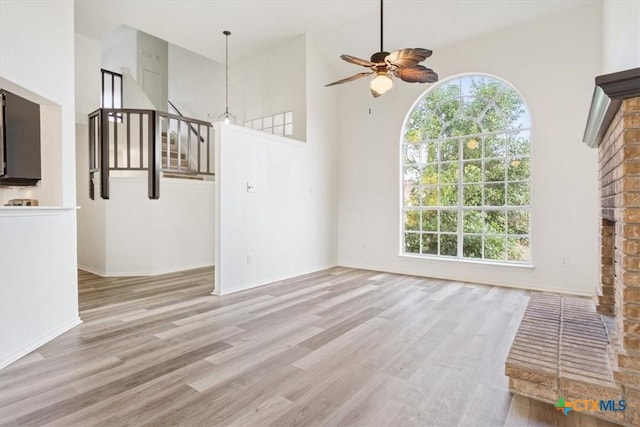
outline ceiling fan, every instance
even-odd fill
[[[369,68],[372,71],[359,73],[324,86],[332,86],[356,80],[376,73],[376,77],[370,83],[371,94],[375,97],[379,97],[393,87],[393,79],[391,74],[406,82],[431,83],[438,81],[438,75],[431,69],[418,64],[433,54],[431,50],[422,48],[406,48],[389,53],[384,51],[383,46],[383,0],[380,0],[380,51],[373,54],[369,61],[344,54],[340,56],[344,61]]]

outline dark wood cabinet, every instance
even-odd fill
[[[41,159],[40,142],[41,138],[40,119],[40,105],[5,90],[0,90],[0,95],[2,99],[2,107],[0,115],[0,185],[7,186],[35,186],[41,178]]]

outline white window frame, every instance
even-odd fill
[[[532,226],[533,222],[532,153],[531,148],[533,144],[532,126],[523,128],[442,138],[418,142],[415,146],[420,146],[426,142],[435,142],[439,146],[442,141],[479,138],[483,140],[481,157],[474,159],[464,159],[464,150],[463,143],[458,144],[458,160],[441,161],[439,148],[437,155],[438,174],[440,176],[442,163],[458,163],[457,189],[457,206],[448,206],[440,205],[440,183],[432,185],[438,190],[438,204],[431,206],[406,206],[405,189],[405,148],[408,144],[405,140],[408,122],[417,106],[435,89],[452,81],[472,77],[493,79],[505,85],[515,92],[521,99],[530,123],[531,117],[528,105],[520,92],[512,85],[502,78],[484,73],[465,73],[448,77],[431,86],[419,96],[408,111],[401,130],[399,164],[400,180],[400,256],[420,258],[523,267],[533,267],[533,245]],[[438,236],[449,234],[457,236],[457,248],[455,256],[432,254],[405,252],[405,233],[413,231],[405,229],[405,217],[406,211],[436,211],[438,225],[437,230],[432,233]],[[505,201],[503,206],[484,206],[484,191],[481,206],[464,206],[464,185],[469,183],[464,182],[464,166],[466,162],[478,161],[482,162],[482,177],[479,183],[483,186],[494,182],[485,180],[485,162],[497,159],[505,161],[505,173],[503,181],[495,181],[495,184],[505,184]],[[529,132],[529,156],[523,156],[485,157],[484,138],[494,135]],[[488,211],[502,211],[506,213],[503,234],[490,233],[484,228],[480,233],[464,232],[463,216],[466,211],[480,211],[484,214]],[[508,241],[509,237],[523,237],[529,240],[529,259],[524,261],[508,260]],[[511,183],[529,183],[529,205],[509,206],[507,186]],[[509,234],[508,225],[508,211],[525,211],[529,213],[529,227],[526,234]],[[485,258],[484,238],[494,236],[505,237],[505,258],[500,260]],[[527,158],[529,162],[529,179],[509,181],[508,165],[512,158]],[[482,252],[480,258],[464,257],[463,245],[465,236],[479,236],[482,240]],[[458,228],[456,232],[440,232],[440,211],[456,211]],[[422,236],[424,232],[431,232],[422,230],[423,223],[421,214],[416,232],[422,250]],[[438,253],[441,249],[438,244]]]

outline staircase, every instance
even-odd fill
[[[176,132],[170,132],[168,135],[167,132],[162,132],[162,167],[173,170],[171,172],[167,171],[163,172],[163,178],[186,179],[197,180],[201,181],[205,178],[202,176],[197,174],[189,165],[190,161],[184,151],[178,153],[178,146]],[[168,140],[169,138],[169,146],[167,147]],[[180,171],[176,171],[179,167]],[[170,160],[167,160],[168,156]],[[178,163],[178,157],[180,158]]]

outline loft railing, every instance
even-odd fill
[[[102,108],[122,108],[123,90],[122,80],[123,78],[122,74],[111,71],[105,69],[101,69],[101,83],[102,81],[101,104]]]
[[[109,199],[109,181],[110,171],[148,171],[148,195],[150,199],[158,199],[160,195],[160,178],[161,172],[187,177],[200,176],[214,176],[213,145],[213,129],[211,124],[204,121],[153,110],[100,108],[89,115],[89,194],[92,200],[95,196],[95,174],[100,173],[100,191],[102,199]],[[193,136],[192,128],[200,137]]]
[[[192,132],[199,138],[202,143],[203,139],[199,132],[193,125],[189,124],[189,128],[191,132]],[[177,107],[169,100],[168,101],[168,105],[181,117],[185,117]]]

